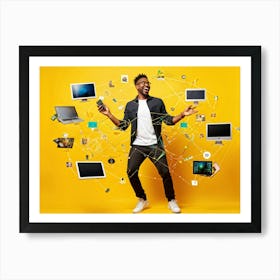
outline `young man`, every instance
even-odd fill
[[[137,91],[137,97],[126,104],[123,121],[118,119],[110,112],[108,107],[104,105],[98,106],[98,110],[105,115],[118,127],[123,130],[127,129],[131,123],[131,148],[129,153],[127,173],[131,184],[135,193],[139,200],[132,213],[141,212],[149,203],[144,190],[139,179],[138,173],[140,166],[147,157],[152,161],[162,178],[166,197],[168,201],[168,208],[174,213],[180,213],[181,211],[175,199],[175,195],[171,176],[169,170],[165,151],[161,134],[162,122],[168,125],[173,125],[184,118],[197,112],[194,107],[190,106],[177,116],[172,116],[167,113],[164,104],[162,100],[149,95],[151,84],[145,74],[140,74],[133,80]]]

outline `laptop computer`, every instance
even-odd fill
[[[74,123],[78,123],[83,121],[83,119],[79,118],[76,110],[75,106],[55,106],[55,110],[57,115],[58,122],[59,121],[64,124]]]

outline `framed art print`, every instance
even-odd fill
[[[19,46],[20,148],[20,232],[170,232],[261,232],[261,46]],[[132,213],[139,198],[139,190],[135,186],[135,178],[139,178],[150,204],[138,213]],[[172,184],[180,213],[173,213],[170,209],[168,184]],[[139,100],[140,87],[147,103],[145,118]],[[133,171],[129,172],[139,159],[143,163]],[[194,108],[192,114],[183,114],[188,108]],[[102,114],[102,105],[108,112]],[[149,141],[151,134],[154,142]]]

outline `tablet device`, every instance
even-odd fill
[[[207,176],[211,176],[212,174],[212,161],[193,161],[193,174],[203,175]]]
[[[79,179],[84,179],[101,178],[105,178],[106,176],[103,164],[101,161],[77,161],[76,164],[78,175]]]

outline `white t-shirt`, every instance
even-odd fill
[[[138,100],[139,103],[137,117],[137,129],[136,138],[134,142],[133,141],[133,145],[146,146],[157,144],[157,139],[152,122],[151,114],[147,104],[147,100]]]

